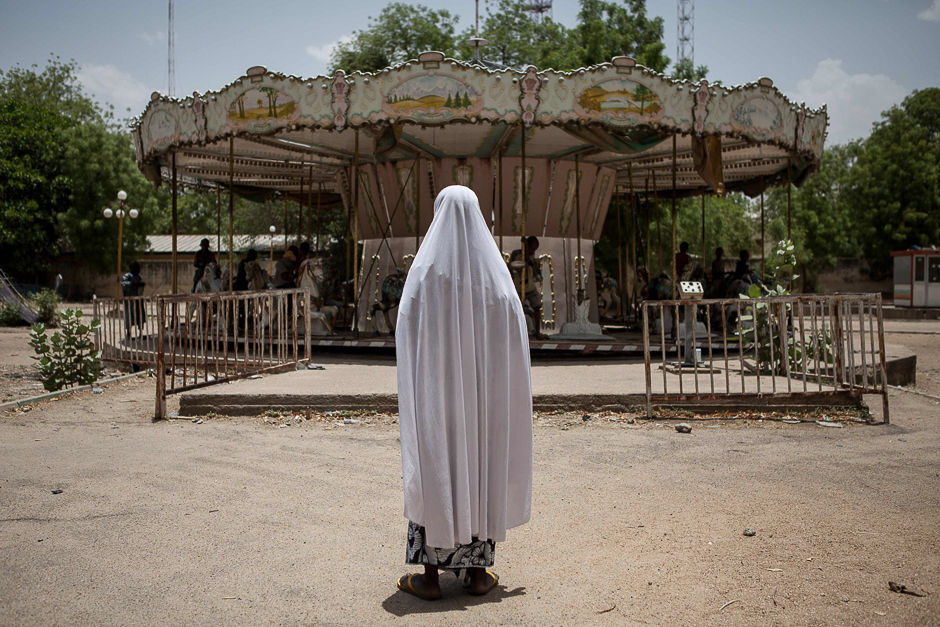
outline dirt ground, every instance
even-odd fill
[[[445,599],[431,604],[396,591],[394,580],[406,572],[398,428],[393,415],[354,415],[359,423],[343,424],[342,413],[306,421],[287,417],[219,418],[151,423],[154,393],[152,378],[112,385],[98,396],[87,392],[0,416],[0,625],[336,625],[415,624],[603,625],[940,625],[940,401],[906,392],[891,391],[892,425],[845,422],[842,429],[779,422],[694,420],[692,434],[678,434],[670,421],[628,423],[628,416],[545,415],[536,419],[533,519],[497,547],[496,565],[501,585],[486,598],[467,597],[453,577],[443,578]],[[918,353],[918,390],[940,393],[940,324],[889,322],[888,343],[902,343]],[[0,332],[0,366],[24,368],[25,336]],[[919,597],[889,591],[889,580],[928,595]],[[872,398],[872,413],[880,415],[880,402]]]

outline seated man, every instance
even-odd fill
[[[195,292],[198,285],[204,274],[206,267],[211,263],[217,263],[214,253],[209,249],[210,243],[209,239],[203,238],[200,243],[200,250],[196,252],[194,260],[194,265],[196,269],[193,283],[192,292]]]
[[[539,246],[538,238],[534,236],[521,238],[521,249],[514,250],[510,255],[509,266],[517,293],[521,293],[523,287],[522,283],[525,282],[525,294],[522,300],[524,309],[531,313],[537,339],[542,340],[547,339],[547,335],[541,333],[542,305],[542,298],[540,289],[542,278],[539,264],[535,257],[535,253]]]

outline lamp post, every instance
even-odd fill
[[[119,226],[118,241],[117,266],[117,274],[118,280],[117,297],[118,301],[122,295],[121,275],[122,263],[123,235],[123,221],[125,214],[124,202],[128,196],[124,190],[118,192],[117,196],[118,200],[118,207],[115,211],[108,207],[103,210],[103,214],[105,218],[117,217]],[[127,213],[131,219],[138,217],[138,209],[129,209]]]
[[[276,231],[276,227],[273,225],[269,227],[270,235],[270,244],[269,267],[269,275],[273,275],[273,264],[274,266],[273,257],[273,249],[274,235]]]

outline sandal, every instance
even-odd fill
[[[412,584],[412,578],[417,574],[407,574],[398,579],[397,584],[398,588],[402,591],[428,601],[439,600],[441,597],[441,593],[439,589],[436,594],[424,592],[415,588]]]
[[[468,593],[475,596],[482,596],[488,593],[498,584],[499,580],[499,576],[491,571],[486,570],[485,574],[489,576],[492,580],[483,591],[475,592],[468,588]]]

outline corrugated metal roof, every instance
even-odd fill
[[[210,235],[177,235],[177,253],[196,253],[200,248],[200,241],[205,238],[210,241],[210,250],[217,252],[228,252],[228,235],[223,235],[221,239],[221,246],[217,248],[217,237],[214,233]],[[257,249],[269,249],[271,245],[271,238],[269,234],[262,235],[233,235],[234,247],[235,252],[244,251],[253,247]],[[149,235],[147,238],[149,247],[147,253],[172,253],[172,235]],[[283,234],[275,234],[273,243],[276,250],[284,250],[285,239]],[[288,245],[297,243],[297,235],[287,235]]]

